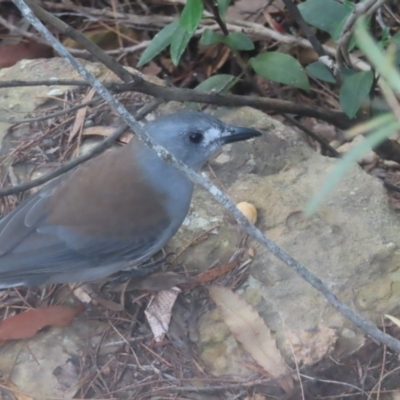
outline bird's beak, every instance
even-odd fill
[[[225,131],[224,135],[220,139],[223,145],[224,144],[233,143],[233,142],[242,141],[261,136],[260,132],[254,129],[245,127],[233,126],[229,126]]]

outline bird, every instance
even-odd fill
[[[189,210],[194,186],[193,182],[173,166],[166,163],[134,134],[129,143],[109,150],[55,179],[26,199],[12,211],[0,220],[0,289],[21,286],[38,286],[46,284],[79,283],[99,280],[148,260],[172,238],[183,222]],[[183,110],[176,113],[162,116],[145,124],[144,128],[150,137],[195,171],[199,171],[209,158],[226,144],[258,137],[262,134],[255,129],[230,125],[205,112]]]

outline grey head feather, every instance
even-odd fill
[[[171,115],[163,116],[154,121],[148,123],[145,127],[146,130],[153,139],[168,150],[188,166],[195,170],[199,170],[213,153],[221,147],[223,143],[218,140],[222,137],[229,126],[211,115],[200,112],[192,111],[183,111]],[[196,143],[196,134],[198,137],[202,136],[202,140]]]

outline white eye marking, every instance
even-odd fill
[[[204,138],[202,143],[204,146],[208,146],[213,143],[215,142],[222,137],[222,133],[220,129],[215,127],[213,127],[204,132]]]

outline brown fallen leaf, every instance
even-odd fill
[[[112,134],[115,130],[115,128],[114,127],[106,126],[90,126],[92,127],[85,128],[82,133],[82,135],[91,135],[107,137]]]
[[[111,135],[116,129],[115,127],[101,126],[94,126],[86,128],[82,131],[82,136],[98,136],[107,137]],[[126,132],[119,137],[118,142],[125,143],[129,143],[133,136],[133,134],[129,132]]]
[[[71,142],[75,136],[83,130],[84,124],[88,109],[88,106],[85,106],[77,111],[73,125],[69,134],[68,141],[68,143],[72,143]],[[90,89],[87,94],[83,97],[82,103],[85,103],[91,100],[96,92],[95,91],[94,89]]]
[[[222,317],[227,326],[238,341],[254,360],[268,373],[273,377],[278,377],[289,373],[290,371],[285,362],[271,335],[270,329],[266,325],[264,321],[255,310],[238,295],[229,289],[218,286],[213,286],[209,288],[210,296],[220,310]],[[291,375],[278,380],[281,387],[289,394],[293,388],[293,381]]]
[[[53,306],[31,310],[25,312],[3,320],[0,325],[0,341],[20,339],[27,339],[32,337],[40,330],[48,326],[53,326],[62,327],[67,325],[72,321],[75,316],[84,311],[84,306],[80,303],[77,307],[73,308],[61,305]]]
[[[193,277],[193,279],[200,283],[204,284],[212,281],[224,275],[239,265],[238,264],[237,262],[230,262],[225,264],[218,267],[213,268],[197,275],[197,276]]]
[[[35,42],[27,41],[29,42],[23,42],[16,44],[0,44],[0,69],[10,67],[15,64],[19,61],[23,59],[52,58],[52,48],[47,45]]]

